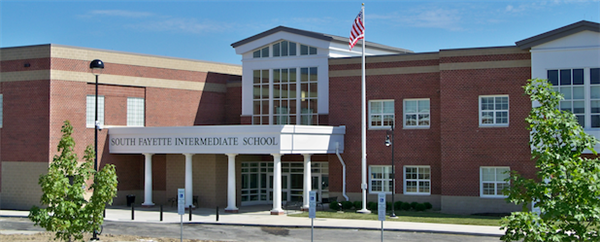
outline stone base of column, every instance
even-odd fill
[[[239,209],[225,209],[224,211],[227,213],[239,213]]]
[[[155,206],[155,204],[151,203],[153,204],[141,204],[141,206],[146,208],[150,208]]]
[[[303,207],[302,206],[301,211],[309,211],[309,207]]]
[[[281,210],[277,211],[279,210],[272,210],[270,211],[271,215],[284,215],[285,213],[285,211]]]

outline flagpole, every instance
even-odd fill
[[[364,3],[362,3],[362,9],[361,7],[362,15],[362,23],[364,27],[363,30],[363,36],[362,43],[363,41],[362,52],[362,65],[361,88],[361,136],[362,158],[361,162],[362,176],[362,181],[361,185],[362,193],[362,209],[356,212],[363,213],[371,213],[367,208],[367,165],[366,142],[366,86],[365,63],[365,57],[366,39],[365,34],[366,30],[365,19],[364,7]]]

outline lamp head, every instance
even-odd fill
[[[388,148],[391,144],[390,136],[388,135],[386,135],[386,136],[385,144]]]
[[[96,59],[90,62],[90,68],[93,74],[98,75],[101,73],[104,68],[104,63],[102,60]]]

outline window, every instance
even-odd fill
[[[404,128],[429,128],[430,124],[430,99],[408,99],[404,101]]]
[[[273,92],[274,124],[296,124],[297,111],[296,94],[297,79],[296,74],[296,68],[292,68],[288,69],[273,69]]]
[[[548,80],[554,87],[555,91],[562,93],[565,99],[561,101],[559,105],[560,110],[568,111],[574,114],[581,126],[585,127],[585,93],[583,69],[564,69],[560,70],[548,70]]]
[[[393,184],[392,179],[390,175],[391,171],[391,166],[370,166],[370,184],[369,189],[371,193],[376,193],[383,192],[390,193],[393,189]]]
[[[255,125],[269,125],[269,70],[254,70],[253,73],[253,119],[252,123]]]
[[[316,55],[317,53],[317,49],[314,47],[309,46],[305,45],[300,45],[300,55]]]
[[[430,166],[404,166],[404,194],[419,194],[430,195]]]
[[[317,106],[318,96],[318,89],[317,91],[318,83],[318,78],[317,67],[311,67],[309,68],[300,68],[300,94],[301,116],[300,124],[305,125],[313,125],[318,124]]]
[[[144,112],[144,98],[135,98],[129,97],[131,98],[127,98],[127,126],[144,126],[144,121],[145,117]]]
[[[480,167],[480,197],[506,197],[502,194],[502,190],[506,187],[508,187],[508,182],[504,180],[509,177],[508,171],[511,169],[508,167]]]
[[[590,105],[591,109],[590,110],[591,128],[600,128],[600,68],[590,68]]]
[[[3,94],[0,94],[0,128],[4,127],[3,126]]]
[[[253,58],[268,58],[269,56],[269,46],[268,46],[258,50],[254,51],[253,54]]]
[[[296,43],[287,41],[283,41],[273,45],[273,57],[296,56]]]
[[[479,108],[480,112],[479,119],[479,126],[508,126],[509,120],[509,100],[508,95],[503,95],[499,96],[479,96]]]
[[[369,128],[377,128],[390,127],[394,122],[394,100],[375,100],[369,102],[369,108],[370,112],[369,119]]]
[[[89,128],[94,128],[95,126],[95,95],[87,95],[86,102],[86,127]],[[100,125],[103,126],[104,124],[104,96],[98,96],[98,120]]]

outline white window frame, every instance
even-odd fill
[[[510,185],[510,183],[503,180],[498,181],[497,173],[497,169],[508,169],[506,170],[510,172],[510,167],[506,166],[481,166],[479,170],[480,172],[480,197],[489,198],[505,198],[508,196],[502,195],[498,195],[498,192],[502,192],[500,191],[503,190],[498,188],[498,184],[506,184],[506,186]],[[484,181],[483,178],[483,169],[494,169],[494,181]],[[484,194],[484,182],[494,184],[494,195]],[[506,174],[507,176],[510,174]]]
[[[429,98],[420,98],[418,99],[404,99],[403,102],[403,127],[407,129],[430,128],[431,122],[431,103]],[[419,110],[420,110],[419,103],[421,101],[428,101],[429,103],[429,108],[428,108],[426,113],[424,112],[420,113]],[[416,115],[415,125],[408,125],[407,122],[407,115]],[[408,102],[416,102],[416,110],[413,112],[407,112]],[[428,121],[426,125],[422,124],[421,125],[421,121],[425,120],[425,118],[421,119],[420,116],[422,115],[427,115],[427,121]]]
[[[403,186],[403,193],[407,195],[430,195],[431,193],[431,167],[429,166],[415,165],[407,165],[403,167],[403,179],[404,177]],[[407,178],[406,169],[409,168],[417,168],[417,179]],[[413,181],[417,182],[417,192],[408,192],[407,189],[407,183],[409,182],[413,182]],[[429,170],[428,177],[428,179],[423,178],[419,178],[420,173],[421,169],[423,169],[426,168]],[[421,188],[420,183],[422,182],[428,182],[428,192],[420,192]]]
[[[144,98],[132,97],[128,97],[127,100],[127,126],[136,127],[144,127],[145,125],[145,100]]]
[[[94,115],[95,109],[95,95],[87,95],[86,98],[86,127],[89,128],[95,128],[95,113]],[[99,95],[98,98],[98,121],[100,125],[100,126],[104,126],[104,115],[105,101],[105,97]]]
[[[479,122],[479,126],[482,127],[508,127],[510,122],[510,100],[509,95],[481,95],[478,97],[479,107],[478,112]],[[493,123],[489,124],[485,123],[483,123],[483,117],[482,112],[483,114],[484,110],[482,110],[482,99],[484,98],[494,98],[494,109],[492,110],[485,110],[485,112],[492,112],[493,114],[493,118],[492,116]],[[502,109],[496,109],[496,98],[500,98],[498,97],[506,97],[507,99],[507,108],[506,110]],[[497,115],[500,112],[506,112],[507,114],[507,122],[505,123],[496,123],[496,119]]]
[[[0,94],[0,128],[4,127],[3,126],[3,94]]]
[[[376,194],[382,193],[391,194],[391,190],[389,190],[389,184],[392,183],[392,189],[396,189],[394,187],[393,180],[390,175],[391,171],[391,165],[371,165],[373,166],[369,166],[369,193]],[[374,191],[372,186],[373,182],[374,181],[382,181],[382,191]],[[381,172],[382,176],[381,178],[373,178],[373,168],[383,168],[383,171]]]
[[[573,104],[576,102],[584,102],[584,112],[575,114],[579,118],[583,118],[584,125],[583,126],[584,129],[593,129],[595,130],[600,129],[600,127],[592,127],[592,117],[600,115],[597,113],[592,113],[592,105],[595,101],[596,105],[599,100],[598,96],[593,97],[591,92],[593,88],[597,90],[600,86],[600,84],[591,84],[591,75],[592,69],[599,69],[600,67],[565,67],[563,68],[554,68],[546,70],[546,78],[550,82],[549,71],[557,71],[558,78],[557,81],[560,84],[557,86],[553,86],[555,91],[559,91],[563,88],[570,88],[579,87],[583,88],[584,96],[582,100],[581,98],[575,99],[573,93],[566,95],[562,92],[565,96],[571,95],[571,98],[569,99],[562,100],[559,106],[560,110],[564,109],[562,105],[567,103],[571,104],[570,110],[573,111]],[[583,70],[583,85],[560,85],[561,79],[561,71],[565,70],[569,70],[570,72],[571,81],[573,81],[574,75],[574,70],[579,70],[577,69]]]
[[[369,100],[368,105],[369,105],[368,109],[368,125],[369,129],[387,129],[391,128],[391,125],[384,125],[384,116],[389,115],[393,116],[392,117],[392,124],[395,124],[395,100],[393,99],[385,99],[381,100]],[[388,113],[384,112],[383,104],[387,102],[391,102],[392,103],[392,107],[394,107],[394,111],[392,113]],[[373,103],[380,103],[382,104],[382,108],[380,113],[376,113],[374,114],[371,112]],[[375,125],[377,126],[372,125],[374,115],[375,116],[379,116],[381,119],[381,125]]]

